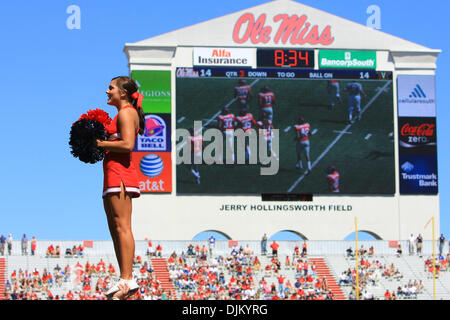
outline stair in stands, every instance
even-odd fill
[[[161,286],[165,291],[167,295],[170,290],[172,293],[173,299],[177,301],[177,297],[175,288],[173,284],[170,280],[170,275],[168,269],[167,260],[163,258],[152,258],[151,260],[153,269],[155,274],[156,280],[159,280]]]
[[[309,258],[310,263],[314,263],[316,267],[316,277],[325,278],[328,284],[329,289],[331,290],[335,298],[335,300],[346,300],[346,298],[344,294],[339,285],[334,277],[331,273],[324,259],[325,258]]]
[[[6,285],[5,287],[6,281],[6,259],[4,258],[0,258],[0,300],[4,300],[6,297]]]

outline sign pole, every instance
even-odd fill
[[[357,217],[355,217],[355,245],[356,263],[356,300],[359,300],[360,297],[359,292],[359,271],[358,252],[358,234],[357,221]]]
[[[435,244],[435,220],[433,216],[432,219],[432,226],[433,232],[432,230],[433,236],[432,235],[433,254],[433,299],[436,300],[436,263]]]

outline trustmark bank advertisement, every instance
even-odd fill
[[[145,92],[161,92],[152,88],[152,71],[170,80],[170,94],[160,95],[153,107],[151,98],[146,106],[151,132],[140,140],[144,195],[135,202],[136,236],[188,241],[201,232],[215,230],[232,239],[259,240],[264,233],[270,236],[280,231],[291,230],[306,239],[341,240],[351,233],[356,217],[361,228],[385,240],[403,239],[423,227],[422,218],[431,212],[438,217],[435,114],[424,114],[424,103],[435,98],[434,88],[420,82],[434,77],[439,51],[375,30],[293,1],[274,1],[124,46],[131,72],[142,79]],[[155,227],[150,216],[154,210],[164,210],[161,225]],[[168,227],[182,224],[183,229]],[[151,176],[164,174],[164,179]],[[318,227],[332,224],[333,228]],[[413,217],[406,214],[415,210]],[[146,150],[149,145],[157,149]]]

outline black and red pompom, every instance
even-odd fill
[[[106,128],[111,122],[112,120],[106,112],[100,109],[96,109],[94,110],[89,110],[87,114],[83,114],[71,127],[69,143],[71,147],[71,153],[74,157],[78,158],[83,162],[93,164],[104,159],[105,154],[105,149],[96,146],[95,141],[96,139],[105,140],[107,139]]]

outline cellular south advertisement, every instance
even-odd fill
[[[398,113],[399,117],[436,117],[435,76],[421,75],[399,75],[397,79],[398,91]]]

